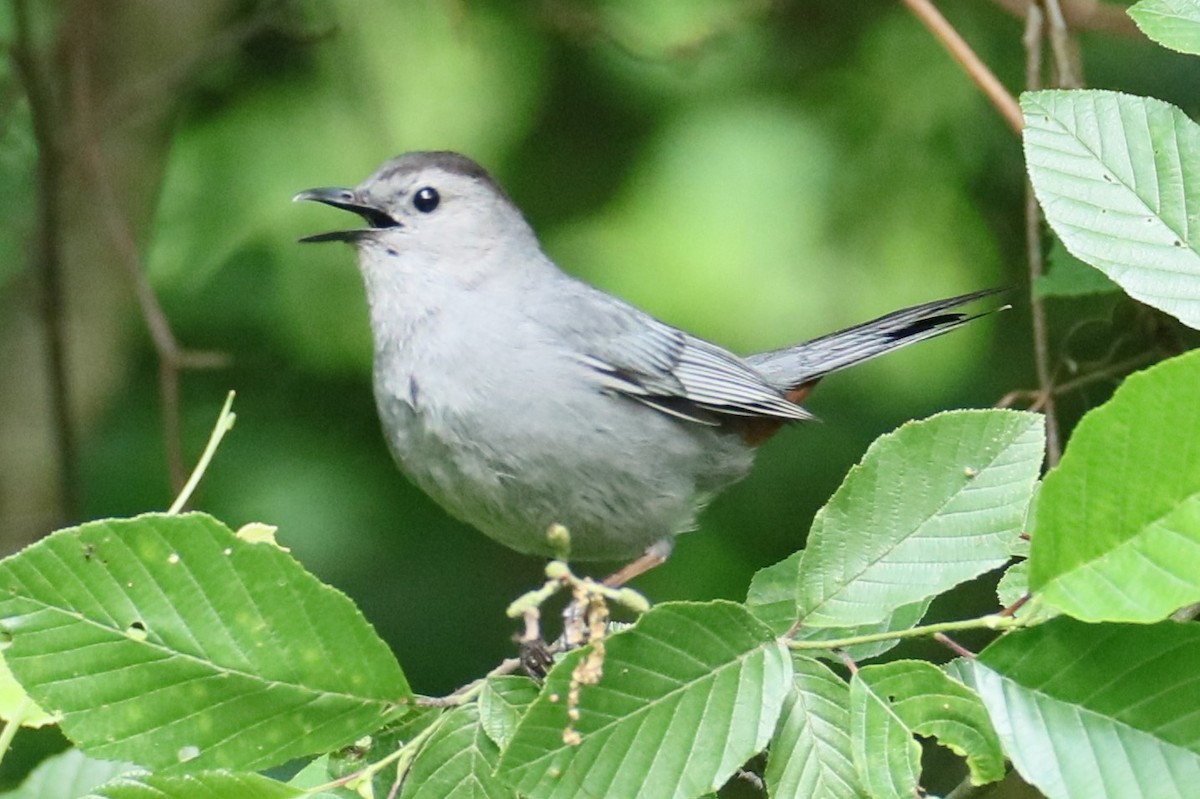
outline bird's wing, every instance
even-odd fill
[[[717,346],[639,313],[623,330],[611,331],[610,335],[592,337],[580,348],[581,360],[599,375],[603,388],[624,395],[669,414],[703,424],[720,425],[722,416],[765,417],[787,420],[800,420],[812,418],[803,408],[790,402],[759,373],[735,355]]]

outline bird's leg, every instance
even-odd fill
[[[603,580],[603,585],[614,588],[622,586],[639,576],[663,564],[669,556],[673,546],[673,539],[669,537],[660,540],[648,547],[643,554]]]

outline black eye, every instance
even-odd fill
[[[428,186],[420,189],[413,195],[413,204],[416,209],[423,213],[430,213],[436,209],[440,201],[439,193],[433,188]]]

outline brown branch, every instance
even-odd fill
[[[1091,31],[1136,38],[1145,38],[1131,18],[1127,15],[1123,6],[1094,0],[1059,0],[1064,21],[1071,29],[1079,31]],[[1025,20],[1032,0],[992,0],[993,3],[1014,16]]]
[[[110,100],[101,112],[98,127],[106,130],[113,126],[137,124],[146,110],[179,95],[196,75],[212,63],[235,52],[249,39],[282,20],[281,8],[287,0],[272,0],[261,5],[246,19],[210,37],[193,50],[181,56],[174,62],[126,88]]]
[[[1056,85],[1063,88],[1080,88],[1083,84],[1079,52],[1063,13],[1060,0],[1041,0],[1044,7],[1048,23],[1049,39],[1055,60],[1056,76]]]
[[[977,658],[975,653],[959,644],[944,633],[936,633],[933,637],[935,641],[941,644],[958,656],[970,660]]]
[[[61,249],[61,196],[63,153],[54,136],[56,111],[53,89],[40,68],[32,38],[27,0],[13,0],[14,39],[10,49],[11,58],[23,84],[30,109],[34,137],[38,153],[36,177],[37,193],[37,230],[34,261],[40,292],[40,315],[47,346],[50,400],[58,462],[59,495],[64,515],[72,519],[78,511],[78,477],[77,444],[70,409],[71,388],[66,361],[66,352]]]
[[[993,105],[998,110],[1015,133],[1020,136],[1023,126],[1023,116],[1017,101],[948,21],[940,13],[929,0],[902,0],[909,9],[943,45],[967,73]]]
[[[1068,393],[1094,383],[1119,377],[1127,374],[1134,369],[1156,360],[1158,356],[1152,351],[1147,351],[1123,360],[1104,368],[1062,383],[1055,387],[1054,393],[1060,395]]]
[[[1044,300],[1034,293],[1034,287],[1044,272],[1044,257],[1042,245],[1041,211],[1028,176],[1025,182],[1025,230],[1029,273],[1032,329],[1036,372],[1040,395],[1044,398],[1044,412],[1046,423],[1046,466],[1052,468],[1060,461],[1062,450],[1053,385]],[[1026,90],[1035,90],[1041,86],[1042,59],[1044,28],[1041,10],[1036,3],[1030,3],[1026,20],[1026,28],[1022,40],[1026,50]]]
[[[1027,592],[1014,602],[1000,611],[998,615],[1003,616],[1014,616],[1032,597],[1031,593]]]
[[[100,207],[105,230],[119,260],[130,276],[138,304],[159,360],[160,395],[163,409],[164,441],[169,479],[173,493],[178,493],[186,481],[187,473],[183,451],[182,418],[179,381],[181,369],[216,368],[226,365],[228,358],[222,353],[188,351],[180,346],[143,266],[132,227],[121,211],[121,204],[109,176],[100,142],[100,129],[96,122],[89,82],[87,43],[80,37],[69,50],[70,97],[76,128],[73,144],[80,156],[80,162],[92,184]]]
[[[1147,351],[1115,363],[1053,386],[1049,394],[1060,397],[1095,383],[1122,377],[1134,369],[1158,359],[1154,351]],[[995,403],[994,407],[1001,408],[1013,407],[1019,402],[1028,401],[1027,410],[1040,411],[1045,403],[1047,393],[1037,390],[1015,390],[1008,393]]]

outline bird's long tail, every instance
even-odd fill
[[[907,345],[941,335],[992,311],[973,315],[949,310],[1000,292],[1004,289],[989,289],[913,306],[858,325],[805,342],[780,349],[749,356],[746,360],[774,385],[785,391],[814,383],[827,374],[870,359]]]

